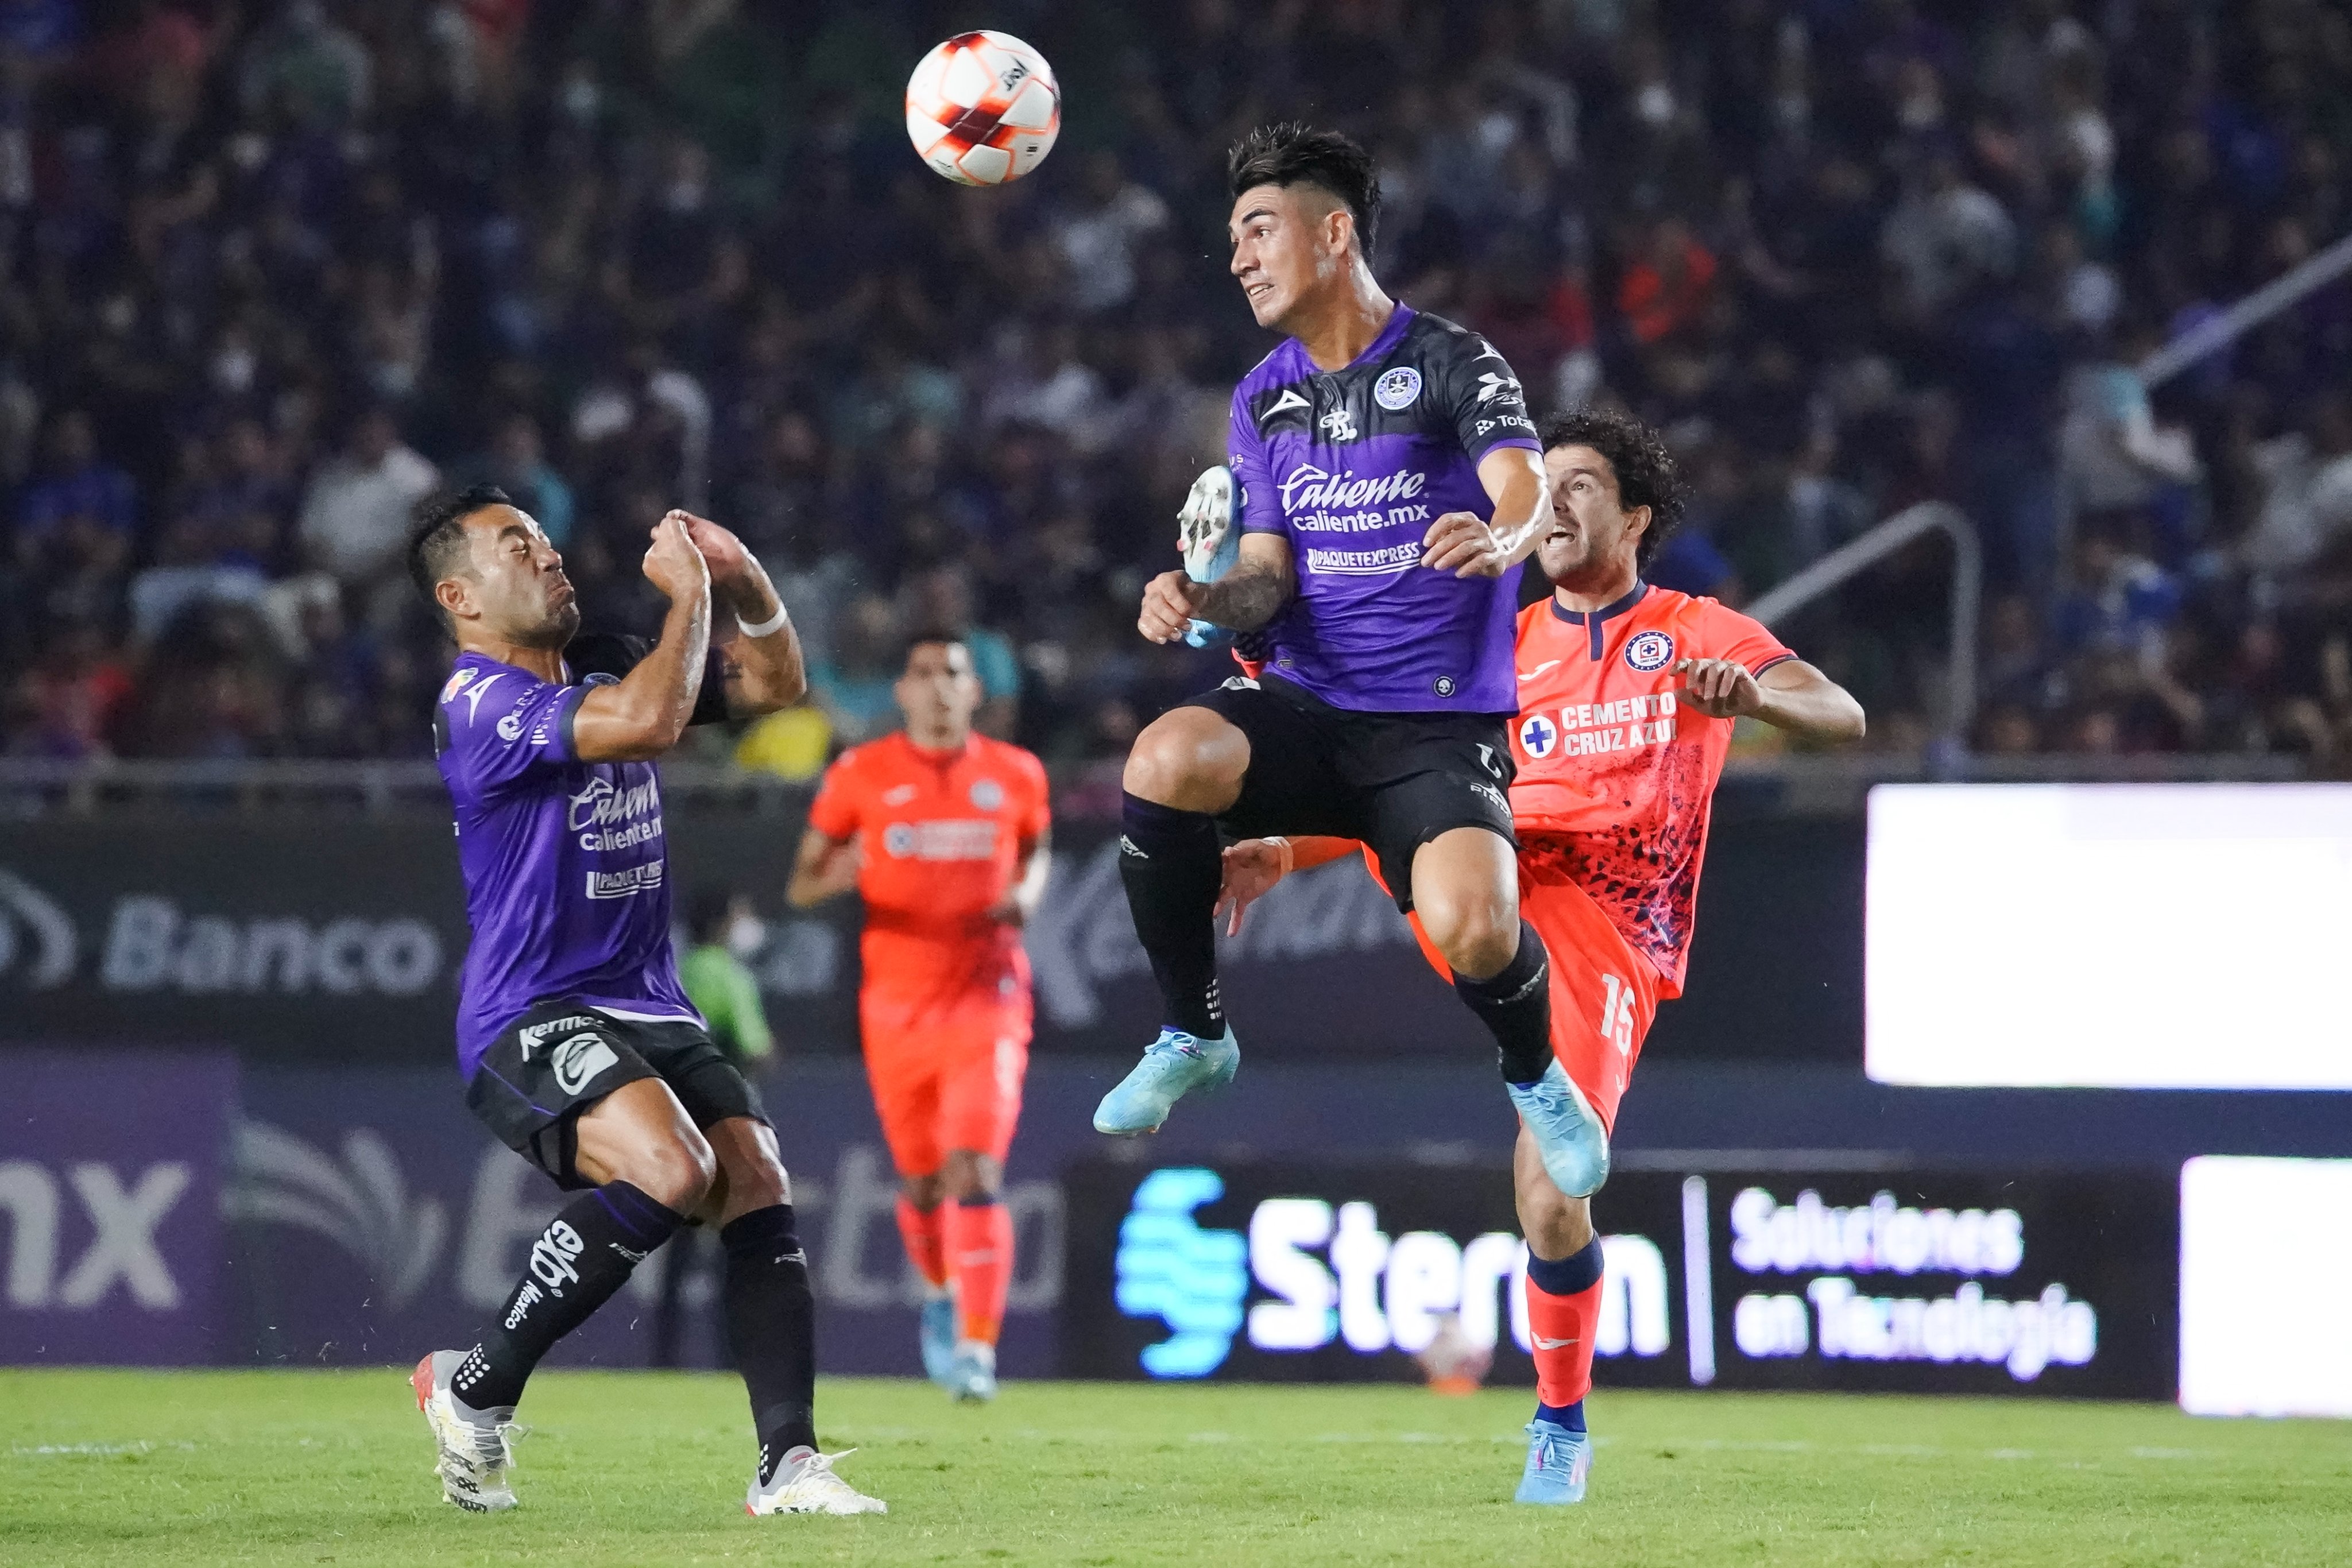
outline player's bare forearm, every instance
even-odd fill
[[[1139,615],[1138,631],[1150,641],[1165,644],[1181,638],[1194,618],[1239,632],[1255,631],[1269,622],[1294,593],[1297,580],[1288,541],[1276,534],[1262,532],[1244,536],[1237,560],[1223,579],[1208,584],[1193,581],[1181,570],[1163,573],[1146,585]]]
[[[1288,601],[1293,590],[1292,575],[1286,565],[1277,566],[1270,562],[1251,563],[1244,559],[1221,580],[1206,586],[1199,604],[1198,618],[1237,632],[1253,632],[1266,625]]]
[[[1447,513],[1435,520],[1424,535],[1423,566],[1453,573],[1458,577],[1497,577],[1532,554],[1541,535],[1540,524],[1550,514],[1548,482],[1537,454],[1521,447],[1497,447],[1480,459],[1477,473],[1492,504],[1491,515],[1484,519],[1470,512]]]
[[[670,603],[658,643],[620,682],[590,687],[572,719],[574,754],[582,761],[644,760],[661,756],[677,743],[695,709],[707,663],[710,632],[710,596],[707,589],[683,595]]]
[[[1026,925],[1040,906],[1051,867],[1051,835],[1049,830],[1022,847],[1022,873],[1006,895],[1003,915],[1007,923]]]
[[[787,903],[796,909],[809,909],[849,891],[855,884],[857,861],[850,841],[837,840],[812,827],[803,834],[785,894]]]
[[[1826,743],[1860,741],[1866,732],[1866,716],[1857,699],[1819,670],[1801,661],[1790,660],[1771,667],[1757,679],[1760,702],[1754,716],[1801,738]]]
[[[728,711],[730,717],[748,717],[782,709],[801,699],[806,690],[804,658],[795,628],[784,618],[782,602],[762,564],[728,531],[698,517],[688,525],[710,566],[713,599],[721,614],[717,633],[726,652]],[[766,627],[782,619],[782,624],[757,637],[743,634],[742,627]]]

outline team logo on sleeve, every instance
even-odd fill
[[[968,792],[970,802],[974,808],[983,810],[995,810],[1004,803],[1004,792],[1002,785],[992,779],[981,779],[971,784]]]
[[[460,667],[453,672],[443,688],[438,700],[444,704],[450,702],[464,691],[474,672],[470,669]]]
[[[1675,659],[1675,648],[1674,640],[1667,632],[1653,630],[1640,632],[1628,642],[1624,655],[1627,665],[1637,672],[1651,673],[1664,667]]]
[[[1519,721],[1519,744],[1529,757],[1550,757],[1552,747],[1559,744],[1559,727],[1538,713],[1532,713]]]
[[[1389,370],[1377,380],[1374,389],[1375,400],[1381,407],[1391,412],[1398,412],[1411,405],[1420,394],[1423,383],[1420,372],[1408,365]]]

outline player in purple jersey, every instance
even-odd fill
[[[726,1253],[723,1307],[761,1447],[746,1506],[754,1513],[885,1511],[842,1480],[815,1446],[813,1298],[784,1169],[756,1091],[712,1043],[674,971],[665,825],[654,759],[673,747],[688,723],[772,711],[798,699],[805,685],[798,639],[763,570],[730,531],[678,510],[656,526],[642,570],[670,602],[658,642],[581,635],[576,595],[540,525],[493,486],[477,486],[422,506],[408,552],[411,575],[445,618],[460,651],[434,715],[436,757],[452,798],[473,938],[461,976],[457,1040],[469,1106],[500,1138],[575,1197],[535,1239],[518,1286],[470,1349],[428,1353],[411,1380],[436,1437],[445,1499],[474,1512],[514,1507],[509,1471],[513,1409],[540,1358],[614,1293],[642,1260],[691,1221],[716,1226]],[[714,647],[713,599],[728,612],[733,635]]]
[[[1183,1092],[1231,1081],[1239,1052],[1217,996],[1213,915],[1221,874],[1220,839],[1333,832],[1349,821],[1455,973],[1457,991],[1496,1036],[1515,1103],[1543,1091],[1549,1053],[1546,952],[1518,915],[1507,727],[1517,707],[1513,655],[1517,576],[1550,509],[1539,444],[1510,366],[1478,335],[1391,300],[1368,268],[1379,187],[1370,156],[1343,135],[1288,124],[1254,132],[1230,156],[1232,267],[1257,322],[1286,338],[1234,391],[1229,458],[1242,536],[1237,560],[1213,582],[1171,570],[1147,586],[1138,625],[1150,641],[1174,642],[1197,620],[1252,635],[1250,674],[1167,712],[1142,732],[1127,760],[1120,866],[1136,926],[1165,999],[1164,1027],[1139,1063],[1097,1108],[1096,1128],[1121,1135],[1155,1131]]]

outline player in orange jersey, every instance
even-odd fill
[[[1624,417],[1586,411],[1553,418],[1542,433],[1554,514],[1537,557],[1555,592],[1518,615],[1512,816],[1517,837],[1521,908],[1550,954],[1550,1037],[1556,1065],[1601,1125],[1591,1170],[1550,1171],[1524,1125],[1515,1153],[1516,1203],[1530,1252],[1526,1286],[1539,1397],[1517,1501],[1567,1504],[1581,1500],[1591,1451],[1583,1419],[1601,1296],[1601,1257],[1589,1203],[1607,1172],[1607,1134],[1658,1002],[1681,994],[1710,809],[1737,717],[1755,717],[1811,741],[1859,739],[1865,717],[1852,695],[1789,651],[1763,625],[1720,604],[1644,583],[1640,574],[1679,517],[1684,494],[1670,455],[1654,431]],[[1221,900],[1235,930],[1246,905],[1289,870],[1340,857],[1358,847],[1346,839],[1255,840],[1230,848]],[[1423,948],[1443,975],[1444,965],[1424,936]]]
[[[907,728],[843,754],[827,771],[813,807],[786,896],[803,909],[856,887],[866,903],[859,1026],[878,1115],[902,1184],[896,1215],[909,1256],[929,1287],[920,1335],[926,1373],[961,1400],[985,1401],[995,1395],[995,1350],[1013,1263],[1011,1219],[1001,1201],[1003,1164],[1017,1122],[1032,1026],[1031,973],[1019,933],[1041,897],[1049,861],[1048,794],[1043,766],[1031,753],[973,732],[971,717],[982,696],[968,644],[951,633],[913,639],[895,692]]]

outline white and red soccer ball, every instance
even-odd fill
[[[906,94],[907,129],[916,151],[937,173],[967,185],[997,185],[1019,178],[1041,162],[1055,143],[1060,126],[1060,91],[1051,67],[1036,50],[1016,37],[994,30],[977,30],[950,37],[926,55],[910,77]]]

